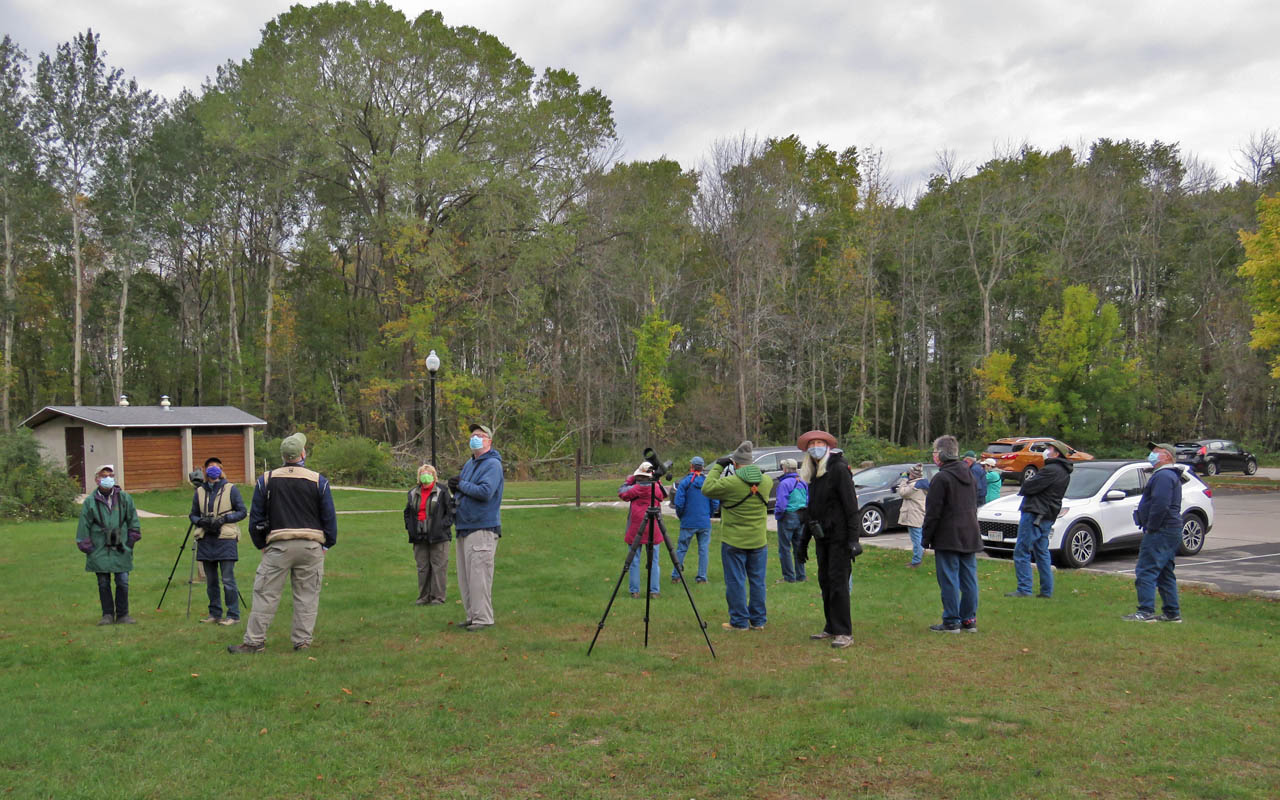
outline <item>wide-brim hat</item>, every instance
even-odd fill
[[[825,431],[815,429],[801,434],[797,441],[797,449],[806,450],[812,441],[821,441],[833,448],[837,446],[837,440],[833,435]]]

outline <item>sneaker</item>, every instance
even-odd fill
[[[1158,619],[1153,612],[1139,610],[1131,614],[1125,615],[1121,618],[1126,621],[1145,622],[1154,622]]]
[[[493,627],[493,624],[479,623],[473,623],[464,628],[469,632],[479,632],[487,629]]]
[[[938,623],[929,627],[929,629],[934,632],[949,633],[961,633],[961,625],[957,623]]]
[[[631,592],[630,594],[633,599],[638,599],[644,596],[643,595],[643,594],[639,592]]]
[[[432,606],[439,605],[444,605],[446,601],[439,599],[435,599],[427,602],[426,605]]]
[[[235,625],[239,623],[239,619],[227,617],[216,621],[216,624],[223,626],[231,626]]]
[[[116,617],[115,622],[117,624],[137,624],[136,620],[127,614],[125,615]]]
[[[221,618],[211,615],[207,615],[207,616],[198,620],[198,622],[203,624],[208,623],[219,623]]]
[[[464,628],[471,626],[474,623],[470,620],[452,623],[455,627]]]
[[[415,600],[414,604],[417,606],[423,606],[428,605],[429,601],[420,598]]]
[[[832,638],[830,645],[833,648],[846,648],[852,645],[853,641],[851,636],[845,635],[839,635]]]
[[[976,619],[969,619],[967,620],[962,620],[960,628],[961,627],[962,632],[967,633],[978,633],[978,628],[976,624]]]
[[[823,640],[833,638],[834,635],[824,630],[817,633],[811,634],[809,638],[812,640]]]
[[[1012,591],[1014,592],[1009,592],[1004,595],[1005,597],[1016,598],[1028,598],[1033,596],[1029,592],[1027,593],[1016,591]]]
[[[104,614],[97,624],[99,626],[111,625],[115,623],[115,619],[113,615],[108,614]]]
[[[1043,593],[1036,594],[1036,599],[1051,599],[1052,595],[1047,594]]]
[[[228,646],[227,651],[232,654],[256,654],[265,651],[265,643],[255,645],[246,643]]]
[[[737,627],[728,622],[724,622],[722,625],[722,629],[729,631],[739,632],[748,630],[748,627]]]
[[[679,583],[680,581],[680,577],[678,576],[674,576],[674,574],[671,578],[671,582],[674,583]]]
[[[1155,618],[1157,622],[1182,623],[1183,621],[1179,613],[1172,614],[1162,613]]]
[[[705,578],[700,577],[695,579],[695,582],[700,584],[704,584],[708,582],[706,578]]]
[[[311,645],[309,642],[304,642],[300,643],[296,643],[292,646],[294,651],[301,651],[310,649]]]
[[[758,625],[760,626],[754,625],[750,625],[750,630],[757,631],[761,631],[765,629],[765,624]]]
[[[911,562],[906,566],[913,569],[919,568],[923,562]]]

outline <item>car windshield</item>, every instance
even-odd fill
[[[1116,471],[1117,467],[1113,465],[1085,466],[1077,465],[1071,474],[1068,486],[1064,495],[1065,499],[1081,499],[1091,497],[1096,494],[1103,485]]]
[[[881,487],[897,479],[905,469],[895,466],[884,466],[872,468],[856,473],[853,477],[855,488]]]

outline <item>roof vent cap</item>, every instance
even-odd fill
[[[171,405],[169,395],[162,395],[160,400],[160,404],[161,408],[165,410],[169,410]]]
[[[123,407],[128,407],[130,404],[127,395],[121,394],[118,400],[118,406]]]

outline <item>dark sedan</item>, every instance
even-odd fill
[[[1209,475],[1215,475],[1223,471],[1241,471],[1246,475],[1252,475],[1256,473],[1258,466],[1255,456],[1245,451],[1233,441],[1222,439],[1204,439],[1175,443],[1177,463],[1190,465],[1195,471]]]
[[[853,478],[860,509],[860,525],[863,536],[874,537],[887,529],[899,526],[899,516],[902,500],[893,489],[899,478],[909,470],[912,464],[907,463],[873,467],[854,473]],[[930,478],[936,474],[938,467],[927,463],[924,467],[924,478]]]

